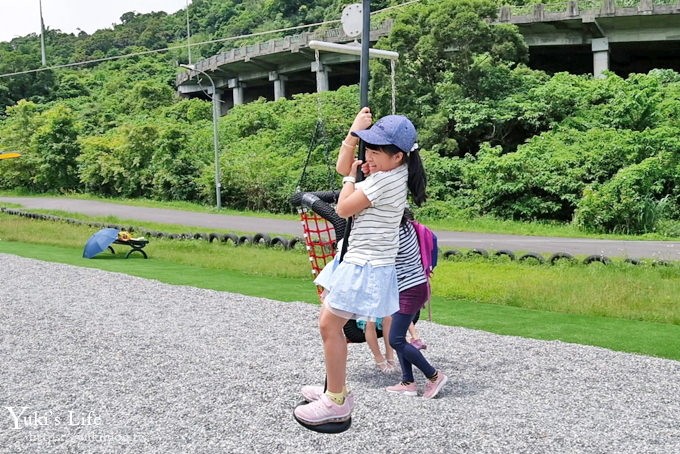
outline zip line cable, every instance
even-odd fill
[[[59,69],[90,64],[94,63],[98,63],[149,54],[158,53],[185,48],[187,44],[182,44],[164,48],[137,52],[128,54],[101,58],[52,66],[4,74],[0,74],[0,78],[39,72],[47,70]],[[333,21],[328,21],[273,30],[224,38],[209,40],[191,44],[192,47],[198,46],[206,44],[210,44],[259,36],[276,33],[296,30],[339,22],[338,19]]]
[[[99,63],[133,57],[176,50],[186,48],[187,44],[182,44],[164,48],[137,52],[128,54],[101,58],[46,67],[29,70],[0,74],[0,78],[10,77],[20,75],[42,72],[42,71],[60,69]],[[327,21],[272,30],[217,39],[204,41],[196,43],[190,43],[188,47],[193,47],[207,44],[211,44],[266,35],[271,34],[327,25],[342,22],[340,20]],[[376,11],[370,14],[377,14],[392,9],[398,8],[419,2],[421,0],[413,0],[399,5],[389,7]]]

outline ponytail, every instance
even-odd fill
[[[391,155],[402,152],[403,158],[402,162],[407,163],[408,171],[407,187],[411,194],[413,200],[416,206],[420,206],[427,200],[426,189],[426,176],[423,164],[417,149],[417,143],[411,152],[405,152],[394,145],[375,145],[366,143],[366,148],[378,149]]]
[[[405,154],[408,166],[408,175],[407,186],[411,194],[413,201],[416,206],[420,206],[427,200],[426,190],[427,180],[423,164],[417,149],[407,154]]]

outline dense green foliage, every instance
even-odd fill
[[[395,82],[397,110],[415,120],[429,179],[430,200],[421,216],[490,215],[505,219],[571,222],[588,231],[680,235],[680,75],[662,69],[623,78],[611,73],[602,79],[560,73],[552,75],[527,68],[528,48],[514,26],[489,24],[499,5],[492,0],[425,0],[379,13],[374,20],[394,19],[392,33],[377,45],[400,53]],[[207,101],[180,99],[174,89],[177,61],[186,61],[186,15],[182,10],[174,15],[125,13],[113,28],[76,36],[48,29],[47,52],[50,65],[104,59],[87,65],[28,72],[39,67],[39,39],[35,34],[0,44],[0,74],[15,74],[0,77],[0,105],[7,106],[0,114],[0,150],[21,150],[22,158],[0,162],[0,187],[33,191],[83,191],[105,196],[144,197],[214,203],[215,174],[212,143],[211,106]],[[300,96],[275,102],[259,101],[237,107],[221,118],[219,128],[222,199],[227,207],[289,212],[288,199],[300,184],[302,190],[324,190],[338,186],[333,170],[334,153],[358,107],[358,87],[345,87],[335,92]],[[313,2],[265,0],[226,1],[195,0],[189,8],[193,42],[212,41],[192,48],[195,60],[256,39],[270,39],[278,35],[246,36],[253,33],[337,19],[345,3],[338,0]],[[370,105],[379,116],[389,112],[391,101],[390,69],[385,61],[371,61]],[[403,2],[374,0],[374,11]],[[134,57],[116,58],[134,52]]]

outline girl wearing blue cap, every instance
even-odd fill
[[[351,168],[350,175],[344,177],[336,209],[339,216],[353,219],[346,252],[341,263],[338,257],[324,268],[314,282],[325,289],[322,295],[323,305],[319,320],[319,328],[323,343],[327,382],[326,391],[319,399],[295,409],[295,418],[309,425],[348,421],[354,402],[346,387],[347,344],[342,329],[349,318],[364,318],[373,319],[391,315],[399,310],[399,296],[395,266],[395,260],[399,246],[399,228],[409,191],[416,206],[422,204],[426,198],[425,191],[426,181],[421,159],[417,152],[416,131],[410,120],[400,115],[385,116],[372,126],[372,114],[367,106],[359,112],[342,144],[336,165],[336,170]],[[360,139],[365,142],[366,160],[371,174],[363,181],[356,183],[356,174],[362,163],[353,155]]]

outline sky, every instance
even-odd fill
[[[58,29],[65,33],[79,33],[78,29],[90,34],[99,29],[112,28],[112,24],[120,24],[120,17],[127,12],[148,13],[154,11],[164,11],[169,14],[185,8],[191,2],[187,0],[42,0],[42,10],[45,27],[54,30]],[[0,41],[9,41],[18,36],[23,36],[33,33],[40,34],[40,0],[0,0]]]

